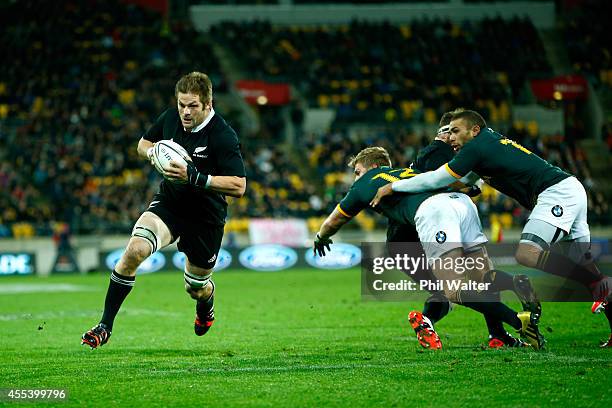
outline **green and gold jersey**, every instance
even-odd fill
[[[349,191],[339,204],[337,208],[345,216],[352,217],[356,215],[362,210],[369,207],[369,204],[376,194],[379,188],[386,184],[416,175],[419,172],[413,169],[405,168],[380,167],[369,170],[352,185]],[[374,210],[380,213],[394,222],[401,224],[414,224],[414,220],[415,214],[418,208],[423,201],[435,194],[435,192],[424,192],[426,193],[406,194],[395,194],[384,198]]]
[[[549,163],[519,144],[488,128],[482,130],[474,139],[465,144],[459,152],[447,165],[447,169],[456,177],[461,177],[473,171],[477,174],[487,183],[499,191],[515,199],[522,205],[531,210],[535,205],[539,194],[547,188],[572,175]]]

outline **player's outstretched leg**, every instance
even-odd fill
[[[535,349],[539,349],[543,347],[545,342],[543,336],[540,332],[538,326],[538,319],[532,313],[527,311],[517,313],[506,305],[496,300],[499,294],[495,293],[464,291],[460,291],[458,296],[459,303],[463,305],[479,312],[486,316],[488,315],[509,325],[516,329],[522,338]]]
[[[430,320],[419,311],[410,311],[408,318],[411,326],[414,330],[417,336],[417,339],[422,347],[430,349],[441,349],[443,345]]]
[[[83,334],[81,340],[81,345],[87,345],[94,349],[107,343],[110,337],[115,318],[123,302],[134,286],[135,276],[131,276],[121,275],[114,270],[111,274],[109,285],[106,296],[104,310],[102,318],[99,324],[94,327]]]
[[[172,236],[168,228],[158,216],[146,210],[138,220],[133,229],[132,234],[124,253],[111,274],[104,305],[104,311],[100,323],[82,335],[81,344],[96,348],[107,343],[112,331],[115,318],[122,304],[134,286],[136,271],[139,265],[149,256],[157,250],[169,244],[172,240]]]
[[[542,309],[541,304],[533,287],[527,275],[513,275],[500,270],[491,270],[486,277],[487,282],[492,283],[489,287],[489,292],[499,292],[508,290],[512,290],[517,296],[522,303],[523,311],[530,311],[539,319],[542,313]]]

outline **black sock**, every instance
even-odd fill
[[[497,270],[492,270],[486,275],[486,280],[492,284],[489,287],[489,291],[496,292],[507,290],[514,290],[513,275],[503,271]],[[491,279],[491,277],[494,273],[494,280]]]
[[[506,332],[503,326],[503,323],[499,320],[487,313],[488,314],[483,314],[487,325],[488,331],[491,336],[498,337],[505,336]]]
[[[610,328],[611,334],[612,332],[612,305],[608,304],[608,305],[604,310],[604,312],[608,320],[608,321]]]
[[[548,273],[577,281],[590,289],[592,284],[601,280],[604,276],[597,270],[592,271],[574,262],[569,258],[557,253],[549,251],[542,251],[539,256],[536,268]]]
[[[135,282],[135,276],[126,276],[118,274],[114,269],[110,277],[110,281],[106,296],[104,310],[102,318],[100,322],[106,325],[110,331],[112,329],[114,320],[124,300],[130,292]]]
[[[463,302],[462,305],[468,307],[492,318],[508,324],[517,330],[521,329],[522,325],[520,319],[517,317],[517,313],[504,304],[499,302],[492,303],[488,302]]]
[[[508,324],[517,330],[521,328],[522,324],[515,311],[499,301],[500,297],[499,292],[485,292],[461,291],[460,294],[461,304],[479,312],[486,316],[487,315],[494,319]]]
[[[210,295],[208,299],[204,301],[198,300],[196,304],[196,312],[198,317],[202,319],[210,320],[214,319],[214,294],[215,288],[214,281],[210,280],[212,286],[212,290]]]
[[[438,293],[434,293],[426,300],[424,305],[422,314],[428,318],[432,323],[436,323],[449,313],[450,309],[450,304],[448,300],[443,295]]]

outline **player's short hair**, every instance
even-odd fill
[[[465,109],[460,107],[455,109],[451,111],[445,112],[442,116],[439,122],[439,127],[443,127],[444,126],[449,125],[453,118],[453,116],[461,112],[465,112]]]
[[[212,101],[212,85],[211,81],[207,75],[200,72],[194,71],[180,78],[175,87],[175,97],[178,97],[178,93],[190,93],[195,95],[199,95],[201,102],[205,105]]]
[[[485,119],[477,112],[472,110],[462,110],[453,114],[451,121],[452,120],[465,119],[470,127],[476,125],[483,129],[487,127]]]
[[[454,114],[465,110],[462,108],[458,108],[454,110],[446,112],[443,114],[439,122],[439,127],[437,133],[439,135],[443,134],[451,132],[450,131],[450,126],[449,126]]]
[[[362,150],[355,156],[351,157],[348,165],[354,168],[360,162],[364,167],[368,168],[374,165],[383,166],[391,166],[391,160],[389,155],[385,148],[376,146],[377,147],[369,147]]]
[[[442,116],[439,122],[439,126],[440,128],[446,126],[450,124],[453,114],[452,112],[445,112]]]

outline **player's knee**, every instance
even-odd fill
[[[525,243],[520,243],[517,250],[515,254],[515,258],[518,263],[524,266],[535,268],[537,264],[539,256],[542,250],[539,247]]]
[[[129,264],[134,265],[140,265],[147,257],[151,255],[151,249],[148,243],[140,239],[136,238],[132,238],[129,243],[124,254],[124,261]]]

